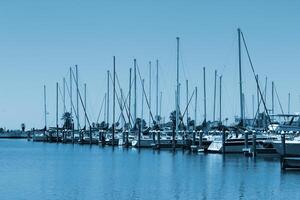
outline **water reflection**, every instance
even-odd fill
[[[50,199],[147,199],[151,200],[170,199],[291,199],[299,196],[300,172],[296,171],[283,172],[277,159],[260,157],[251,158],[240,155],[198,154],[180,150],[175,151],[171,150],[136,149],[115,147],[116,148],[84,145],[35,143],[17,140],[0,140],[0,171],[1,175],[0,184],[1,199],[23,199],[25,194],[26,199],[42,199],[46,197]]]

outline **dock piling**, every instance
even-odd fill
[[[222,129],[222,154],[225,154],[226,152],[226,144],[225,146],[226,136],[225,131],[226,130]]]
[[[256,134],[255,130],[252,134],[252,142],[253,146],[252,153],[255,158],[257,152],[256,149]]]
[[[158,130],[157,133],[157,147],[156,147],[159,151],[160,147],[160,130]]]
[[[92,128],[93,127],[89,126],[89,140],[90,146],[92,143]]]

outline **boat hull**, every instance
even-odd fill
[[[286,154],[284,155],[289,156],[300,156],[300,141],[286,141]],[[273,145],[277,152],[281,155],[283,155],[283,146],[281,142],[279,141],[275,141],[274,140]]]

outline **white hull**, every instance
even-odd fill
[[[245,145],[244,142],[236,141],[225,142],[225,153],[243,153],[245,149]],[[213,141],[208,148],[209,153],[210,152],[217,153],[222,153],[223,151],[223,146],[222,141],[220,141],[216,140],[218,141]],[[262,145],[260,145],[257,141],[256,146],[256,148],[263,148]],[[252,148],[252,142],[249,141],[248,146],[248,148]]]
[[[245,148],[245,145],[241,143],[241,144],[230,143],[226,143],[225,148],[225,153],[243,153],[243,149]],[[222,153],[223,149],[222,141],[213,141],[208,148],[208,151],[211,152],[218,153]]]

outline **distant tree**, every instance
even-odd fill
[[[160,122],[162,118],[160,115],[156,115],[158,116],[155,116],[155,120],[158,122]]]
[[[125,123],[124,127],[125,129],[129,129],[130,125],[129,123]]]
[[[141,118],[136,118],[135,124],[134,127],[135,131],[136,129],[137,131],[140,126],[142,121]]]
[[[195,121],[193,120],[189,120],[189,122],[188,126],[190,127],[194,127],[195,123]]]
[[[21,126],[22,133],[23,132],[25,131],[25,123],[22,123]]]
[[[65,112],[62,117],[61,120],[65,121],[64,122],[63,127],[64,129],[68,129],[68,130],[72,129],[73,120],[72,116],[70,112]]]
[[[170,114],[169,118],[172,123],[175,124],[176,122],[176,111],[172,111]]]
[[[176,111],[172,111],[170,114],[169,118],[170,120],[171,121],[175,123],[176,121]],[[181,112],[179,110],[179,120],[182,120]]]
[[[172,111],[170,114],[169,118],[171,122],[172,121],[174,124],[175,126],[176,123],[176,111]],[[182,121],[183,118],[180,111],[179,112],[179,121]]]
[[[98,122],[97,125],[96,125],[98,129],[103,130],[107,130],[108,128],[108,124],[104,121],[103,121],[99,124]]]
[[[1,127],[0,129],[0,133],[3,133],[4,132],[4,128]]]

